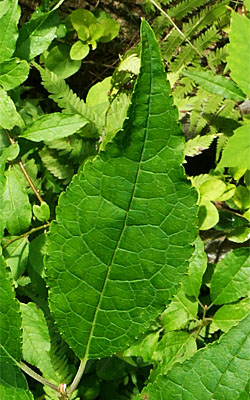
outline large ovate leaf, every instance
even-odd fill
[[[237,300],[242,297],[246,296],[250,290],[250,256],[248,248],[240,248],[232,251],[227,254],[217,265],[211,281],[211,297],[214,304],[219,304],[230,303]]]
[[[18,37],[18,31],[17,26],[20,16],[20,7],[18,4],[18,0],[6,0],[1,2],[3,7],[6,11],[0,17],[0,62],[7,60],[12,56],[15,50],[16,45],[16,41]]]
[[[250,59],[245,55],[249,54],[250,50],[249,38],[250,34],[250,20],[245,16],[235,12],[232,9],[232,15],[231,30],[229,34],[228,56],[227,59],[228,65],[231,71],[230,75],[234,81],[238,84],[239,88],[250,97]]]
[[[149,327],[162,310],[164,305],[175,292],[187,267],[187,261],[192,252],[192,244],[197,234],[197,218],[196,195],[187,180],[182,166],[184,139],[178,123],[178,112],[174,107],[155,36],[147,23],[143,20],[141,30],[142,40],[141,69],[123,129],[98,157],[86,162],[81,173],[75,177],[65,193],[60,197],[56,221],[52,224],[48,238],[47,279],[50,290],[50,306],[60,330],[66,340],[81,359],[104,357],[124,348]]]
[[[58,14],[57,10],[46,13],[43,13],[34,17],[24,24],[22,26],[19,32],[19,36],[16,45],[16,50],[15,55],[21,59],[30,60],[42,53],[47,49],[54,38],[59,20]]]
[[[45,140],[50,141],[61,138],[70,136],[82,127],[89,123],[87,119],[82,116],[77,114],[66,114],[56,112],[58,113],[52,113],[47,115],[43,115],[37,119],[31,124],[23,131],[22,136],[30,140],[37,142]]]
[[[224,399],[229,400],[236,400],[245,389],[250,377],[249,362],[250,364],[250,354],[249,350],[250,342],[250,314],[244,320],[239,323],[237,327],[232,328],[228,333],[221,337],[220,341],[214,343],[199,351],[189,360],[178,366],[178,364],[171,369],[166,376],[160,376],[153,384],[149,384],[137,398],[141,400],[145,399],[154,400],[165,400],[169,399],[188,400],[220,400]]]

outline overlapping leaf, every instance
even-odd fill
[[[65,193],[61,196],[57,210],[57,221],[52,225],[48,239],[47,279],[50,290],[50,305],[59,328],[66,340],[80,358],[88,359],[107,356],[124,348],[137,336],[148,328],[162,310],[163,306],[174,293],[187,267],[187,261],[192,252],[191,244],[196,236],[197,210],[195,205],[196,196],[187,181],[182,167],[184,140],[177,121],[179,116],[170,96],[170,89],[160,57],[158,46],[153,34],[147,23],[142,21],[142,43],[141,68],[124,128],[99,156],[85,164],[82,173],[75,177]]]

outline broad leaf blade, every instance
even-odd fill
[[[9,97],[5,90],[0,87],[0,128],[11,130],[14,126],[18,126],[23,127],[24,123],[20,115],[17,111],[14,103],[10,96]]]
[[[26,80],[28,76],[29,72],[29,64],[24,60],[20,60],[16,58],[11,58],[13,59],[5,61],[1,63],[0,64],[0,83],[5,90],[7,91],[12,89],[18,86]]]
[[[20,16],[20,7],[18,4],[18,0],[10,0],[1,3],[6,3],[5,7],[7,8],[7,12],[2,15],[0,19],[0,62],[7,60],[12,56],[15,50],[17,37],[18,37],[18,31],[17,26]]]
[[[246,123],[240,127],[235,130],[233,136],[230,137],[223,151],[221,160],[219,163],[217,168],[224,167],[233,167],[250,169],[250,156],[249,158],[250,150],[250,143],[249,139],[250,123]]]
[[[57,27],[59,21],[58,14],[57,10],[39,15],[31,19],[22,26],[19,32],[19,37],[17,41],[16,48],[15,56],[21,59],[30,60],[42,53],[47,49],[54,38]]]
[[[37,119],[23,131],[22,136],[27,139],[37,142],[45,140],[45,141],[49,141],[70,136],[82,127],[88,124],[88,121],[83,116],[75,114],[65,114],[56,112],[58,113],[52,113],[47,115],[43,115]]]
[[[249,293],[250,289],[250,256],[248,248],[240,248],[232,251],[227,254],[217,265],[211,281],[211,297],[214,304],[219,304],[230,303],[237,300],[242,297],[244,297]]]
[[[148,385],[138,397],[138,399],[163,400],[169,399],[188,400],[210,400],[214,399],[219,400],[223,399],[230,400],[238,399],[241,393],[245,391],[245,387],[249,380],[250,374],[249,366],[250,362],[250,354],[249,350],[250,342],[250,314],[226,335],[222,336],[220,342],[216,342],[197,352],[190,360],[185,362],[181,365],[176,365],[168,372],[167,376],[160,376],[158,380],[153,384]]]
[[[177,121],[179,116],[170,96],[170,89],[161,60],[157,43],[151,30],[146,22],[142,22],[142,66],[123,131],[119,133],[111,144],[92,161],[85,163],[83,172],[74,178],[66,193],[61,196],[57,210],[57,222],[52,224],[48,240],[47,276],[50,289],[50,305],[60,330],[67,341],[80,358],[91,358],[104,357],[122,349],[148,328],[162,310],[163,306],[174,293],[187,267],[187,261],[192,252],[192,244],[197,234],[196,226],[197,220],[196,195],[187,181],[182,167],[184,140]]]

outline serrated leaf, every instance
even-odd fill
[[[25,237],[19,239],[8,245],[8,246],[4,251],[3,253],[5,258],[6,264],[10,267],[12,274],[13,279],[16,281],[24,272],[26,268],[28,260],[29,252],[29,244],[28,239],[29,238]]]
[[[1,378],[0,383],[0,398],[6,400],[34,400],[32,393],[29,391],[27,382],[24,376],[21,371],[17,366],[14,360],[9,355],[4,348],[0,344],[0,374]]]
[[[57,380],[51,361],[50,356],[51,345],[50,344],[50,338],[48,329],[46,321],[42,311],[33,303],[29,302],[31,303],[26,304],[20,303],[20,308],[22,315],[23,344],[23,357],[25,361],[34,366],[38,368],[45,376],[50,378],[50,380]],[[58,384],[61,382],[57,382]]]
[[[248,248],[240,248],[232,251],[227,254],[216,266],[215,271],[212,277],[211,284],[211,297],[214,304],[219,304],[230,303],[235,301],[242,297],[246,296],[250,290],[250,256]]]
[[[185,145],[185,156],[193,157],[201,153],[202,153],[202,151],[209,148],[214,139],[217,135],[216,135],[210,134],[212,135],[206,135],[202,136],[198,135],[194,138],[187,141]]]
[[[137,398],[141,400],[145,399],[154,400],[176,399],[181,400],[205,400],[218,399],[235,400],[245,389],[250,377],[249,365],[250,361],[250,355],[249,351],[250,341],[250,314],[244,320],[239,323],[237,327],[232,328],[228,333],[222,336],[219,342],[216,342],[199,351],[189,360],[180,365],[176,365],[168,372],[167,376],[160,376],[154,383],[147,386]]]
[[[246,317],[250,311],[250,298],[246,298],[234,304],[228,304],[224,305],[214,314],[212,322],[210,326],[212,330],[216,329],[220,329],[224,332],[228,332],[231,328],[239,323],[239,321]]]
[[[43,141],[50,141],[61,138],[70,136],[82,127],[88,124],[88,120],[81,115],[60,113],[56,112],[39,117],[22,132],[22,137],[36,142]]]
[[[38,55],[42,53],[47,49],[54,38],[59,20],[57,9],[49,12],[38,15],[34,17],[24,24],[22,26],[19,31],[19,36],[16,45],[16,49],[15,56],[29,61]]]
[[[83,172],[75,176],[67,191],[60,198],[57,210],[57,221],[52,224],[48,240],[47,278],[50,289],[50,305],[58,325],[63,335],[78,356],[85,359],[107,356],[122,349],[149,327],[170,297],[174,294],[187,266],[187,261],[192,251],[191,245],[197,233],[196,226],[197,219],[196,196],[186,179],[182,165],[184,141],[178,123],[178,113],[173,104],[156,40],[147,23],[142,21],[142,65],[124,129],[100,155],[84,164]]]
[[[209,92],[209,93],[216,94],[223,96],[224,98],[228,98],[238,102],[244,101],[245,97],[246,97],[240,88],[231,80],[223,76],[214,74],[209,71],[200,70],[197,68],[189,69],[182,71],[183,75],[187,76],[192,79],[198,84]]]
[[[250,123],[247,123],[240,127],[235,130],[233,136],[230,137],[223,151],[221,160],[216,168],[227,167],[236,167],[241,168],[250,169],[250,156],[249,158],[250,150],[250,142],[249,137],[250,127]]]
[[[5,189],[3,194],[4,212],[6,219],[6,226],[8,230],[11,235],[19,234],[26,231],[30,225],[32,213],[31,212],[31,207],[28,196],[26,192],[19,179],[14,167],[10,167],[8,171],[6,171],[6,177],[7,179]]]
[[[15,358],[18,362],[21,358],[21,316],[19,310],[19,306],[17,301],[15,298],[15,293],[10,273],[7,269],[6,265],[2,256],[0,256],[0,302],[1,306],[0,321],[0,343],[1,347],[5,349],[11,357]]]
[[[15,50],[16,45],[16,41],[18,37],[18,30],[17,25],[21,14],[20,10],[20,6],[18,4],[18,0],[10,0],[2,2],[3,6],[7,11],[0,17],[0,62],[10,59],[13,54]]]
[[[26,80],[29,74],[29,64],[24,60],[20,60],[17,58],[13,58],[10,60],[8,60],[0,63],[0,85],[7,91],[12,89],[18,86]]]
[[[246,54],[249,54],[250,50],[249,40],[250,34],[250,21],[247,17],[236,12],[232,10],[231,30],[229,33],[229,45],[227,46],[228,52],[227,62],[229,67],[231,71],[230,75],[234,81],[238,84],[239,88],[250,98],[250,62],[249,57],[245,57]]]
[[[81,65],[81,61],[75,60],[70,59],[70,47],[63,44],[58,44],[60,45],[55,46],[50,50],[48,55],[45,61],[45,65],[49,70],[53,72],[61,79],[65,79],[72,75],[78,71]]]
[[[4,89],[0,88],[0,128],[11,130],[14,126],[24,127],[24,123],[21,117],[17,111],[14,103],[10,96],[8,96],[8,95]]]

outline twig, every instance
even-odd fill
[[[25,233],[18,236],[17,237],[10,240],[2,247],[3,250],[7,248],[10,244],[24,237],[28,236],[33,233],[42,229],[44,229],[50,226],[50,223],[47,223],[43,225],[32,229],[26,232]]]
[[[178,27],[174,22],[170,16],[153,0],[150,0],[153,5],[167,18],[179,33],[184,39],[195,51],[201,58],[202,56],[202,55],[199,51],[191,42],[185,35]]]

